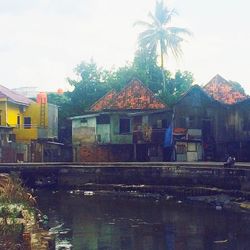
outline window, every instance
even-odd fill
[[[120,134],[129,133],[130,133],[130,119],[128,118],[120,118]]]
[[[20,128],[20,116],[18,114],[17,119],[17,127]]]
[[[7,139],[11,142],[15,142],[16,140],[16,135],[14,134],[9,134],[9,139]]]
[[[110,124],[110,117],[107,115],[99,115],[101,116],[97,116],[96,120],[97,124]]]
[[[85,118],[83,118],[79,121],[82,123],[87,123],[87,119]]]
[[[24,117],[24,128],[26,129],[30,129],[31,127],[31,117]]]

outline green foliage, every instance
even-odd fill
[[[149,50],[145,49],[139,49],[135,55],[133,66],[137,73],[139,79],[155,93],[158,93],[162,88],[162,73],[160,67],[156,64],[157,60],[157,57],[155,53]]]
[[[48,101],[59,106],[59,122],[63,123],[67,117],[71,117],[75,115],[79,115],[89,110],[90,106],[112,89],[119,91],[133,78],[135,77],[139,79],[159,97],[169,105],[171,105],[178,97],[189,89],[193,82],[193,77],[191,73],[186,71],[183,72],[179,71],[175,73],[174,78],[169,71],[164,70],[164,76],[166,80],[166,91],[163,90],[162,77],[162,73],[161,68],[156,64],[157,58],[155,53],[147,49],[139,49],[136,53],[133,62],[117,69],[110,70],[100,69],[93,61],[89,62],[83,62],[77,66],[75,70],[78,80],[72,79],[68,79],[70,85],[74,88],[72,92],[66,92],[62,95],[54,94],[48,94]]]
[[[71,111],[70,107],[71,101],[70,96],[70,92],[66,92],[62,94],[50,93],[48,95],[48,102],[52,104],[54,104],[58,106],[60,112],[59,113],[59,120],[62,119],[63,119],[71,115]]]
[[[58,106],[58,120],[59,128],[58,133],[59,141],[68,144],[72,143],[71,142],[71,122],[68,118],[76,114],[74,109],[75,109],[73,104],[72,104],[70,96],[72,94],[69,92],[63,92],[65,93],[58,95],[60,94],[50,93],[48,95],[48,102],[50,103]]]
[[[76,80],[68,79],[70,85],[74,87],[73,91],[69,93],[69,98],[70,96],[71,101],[74,105],[74,110],[73,114],[80,114],[84,113],[84,111],[88,110],[91,105],[105,94],[110,88],[103,80],[102,74],[103,74],[102,70],[98,68],[96,64],[92,61],[89,63],[83,62],[76,67],[75,71],[79,79],[80,80]]]
[[[72,92],[66,92],[62,95],[54,94],[49,94],[48,99],[49,103],[53,103],[59,107],[59,140],[67,144],[71,144],[71,122],[68,118],[73,116],[80,115],[89,110],[92,104],[94,103],[112,89],[119,91],[133,78],[138,78],[161,99],[170,106],[173,104],[180,95],[187,91],[193,82],[193,75],[189,72],[182,72],[178,71],[173,77],[169,71],[165,70],[163,71],[157,64],[157,58],[156,54],[148,49],[144,49],[140,48],[135,54],[133,62],[117,69],[108,70],[100,68],[92,61],[90,62],[83,62],[77,66],[75,70],[77,78],[75,79],[68,79],[69,84],[74,88]],[[166,80],[166,90],[163,89],[162,72],[164,72],[164,76]]]
[[[33,196],[29,193],[27,191],[23,186],[21,180],[17,177],[13,175],[4,174],[0,174],[0,203],[10,203],[8,204],[15,203],[19,203],[24,204],[30,206],[34,206],[36,202]]]
[[[172,10],[165,6],[163,1],[156,1],[155,9],[154,13],[149,12],[149,22],[139,21],[134,24],[143,26],[146,29],[140,33],[138,37],[139,45],[141,48],[145,48],[156,54],[159,50],[160,57],[162,74],[163,86],[163,90],[166,91],[166,87],[167,79],[165,79],[164,68],[164,57],[171,53],[177,58],[182,54],[181,44],[184,42],[184,37],[192,34],[188,30],[184,28],[174,27],[171,25],[171,21],[172,17],[176,14],[176,10]]]
[[[162,82],[161,69],[157,66],[156,61],[156,55],[148,50],[144,49],[139,49],[136,53],[133,62],[110,72],[106,71],[105,74],[105,82],[113,89],[120,91],[131,79],[135,77],[139,79],[148,87],[155,93],[158,93],[162,88]]]
[[[185,93],[192,85],[194,80],[193,77],[192,73],[191,73],[187,71],[181,72],[182,71],[177,71],[173,78],[168,72],[168,75],[166,77],[166,89],[165,93],[164,91],[159,94],[159,96],[167,105],[171,107],[178,99],[181,95]]]

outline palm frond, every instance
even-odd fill
[[[160,27],[162,25],[158,19],[150,12],[149,12],[148,16],[152,19],[154,26],[155,27]]]
[[[182,56],[182,53],[181,44],[184,40],[183,38],[175,35],[171,35],[171,37],[170,35],[166,41],[167,45],[166,45],[167,47],[171,52],[174,56],[176,58],[178,58]]]
[[[169,9],[166,5],[165,7],[163,1],[158,2],[158,0],[156,3],[154,15],[157,20],[162,24],[160,25],[165,25],[171,22],[172,16],[178,13],[176,11],[175,9]]]
[[[135,26],[144,26],[149,28],[153,28],[154,26],[154,25],[148,22],[142,21],[137,21],[132,25]]]
[[[192,34],[188,29],[177,27],[172,27],[169,25],[173,16],[177,13],[175,9],[168,9],[164,4],[163,0],[158,0],[160,1],[156,1],[155,11],[153,15],[150,11],[149,15],[150,21],[148,22],[141,21],[137,22],[137,24],[145,26],[147,30],[145,30],[139,34],[138,39],[139,43],[141,47],[146,48],[155,52],[160,47],[161,54],[161,58],[165,55],[172,53],[177,60],[182,54],[181,45],[184,40],[184,36],[191,36]],[[162,67],[164,66],[163,62],[162,58]]]
[[[191,36],[193,35],[192,32],[185,28],[175,27],[168,27],[165,29],[174,34],[182,35],[180,34]]]

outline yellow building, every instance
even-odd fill
[[[36,102],[26,97],[12,91],[5,87],[0,85],[0,126],[11,129],[11,137],[12,141],[16,143],[17,153],[17,159],[28,161],[33,159],[29,159],[29,153],[32,151],[31,148],[32,143],[44,142],[48,141],[53,142],[58,136],[58,111],[57,106],[47,103],[47,98],[45,93],[40,93],[38,96]],[[39,157],[42,159],[44,157]]]

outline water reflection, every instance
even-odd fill
[[[73,245],[73,249],[96,250],[136,250],[189,249],[196,250],[209,249],[250,249],[250,230],[249,226],[250,220],[250,215],[241,213],[236,213],[225,211],[219,211],[201,206],[188,205],[184,203],[180,204],[174,201],[161,201],[150,198],[121,197],[107,196],[87,196],[82,193],[76,194],[72,194],[65,192],[52,192],[38,191],[38,200],[40,209],[50,217],[49,226],[54,227],[58,225],[57,249],[70,249],[70,245]]]

